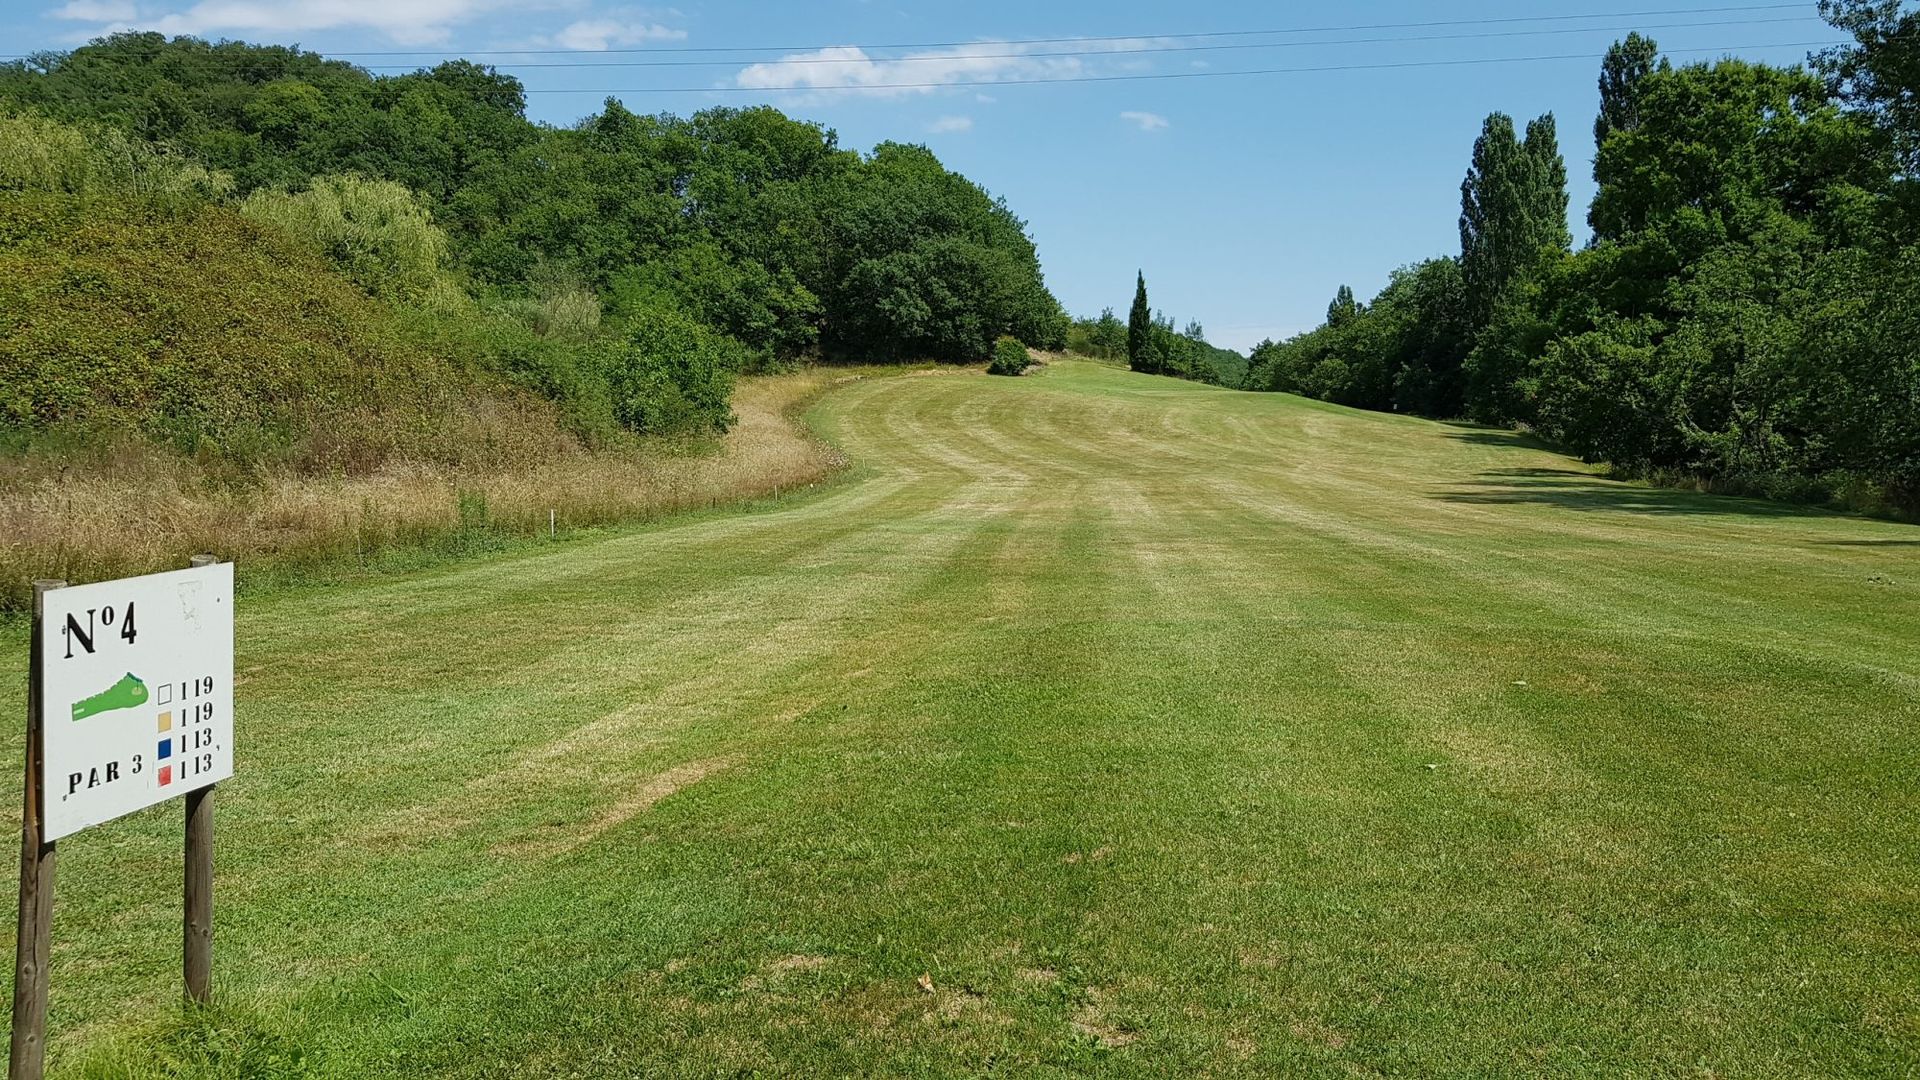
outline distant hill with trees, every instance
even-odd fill
[[[690,117],[633,114],[615,101],[569,128],[530,123],[518,80],[464,60],[390,78],[298,49],[130,33],[0,66],[7,163],[0,163],[0,228],[33,235],[54,258],[77,257],[44,224],[67,219],[119,222],[85,231],[98,253],[124,228],[131,246],[178,247],[196,229],[206,244],[248,229],[317,254],[382,309],[414,331],[412,341],[442,361],[548,397],[582,437],[724,428],[732,374],[778,367],[796,360],[984,362],[1002,334],[1042,347],[1061,347],[1069,322],[1045,284],[1026,227],[1001,200],[943,166],[926,147],[885,142],[868,155],[840,148],[833,131],[765,108],[707,110]],[[79,309],[133,285],[127,258],[100,258],[106,293],[79,292],[32,316],[33,341],[17,327],[0,342],[0,368],[17,371],[4,406],[13,425],[55,424],[146,401],[146,390],[100,381],[150,367],[142,341],[176,342],[196,314],[156,305],[92,313]],[[193,176],[160,202],[144,176],[101,173],[101,164],[126,151]],[[60,330],[94,319],[139,323],[86,358],[59,345]],[[253,329],[268,349],[312,336],[297,305]],[[241,437],[238,414],[196,425],[210,438]],[[52,374],[84,361],[96,371],[82,393]]]

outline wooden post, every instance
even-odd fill
[[[216,785],[211,784],[185,795],[186,840],[185,846],[183,968],[186,997],[195,1003],[206,1004],[211,1002],[212,930],[213,812]]]
[[[9,1071],[10,1080],[41,1080],[44,1068],[49,956],[56,848],[54,842],[43,840],[42,765],[42,732],[44,705],[42,678],[42,625],[45,592],[65,586],[65,581],[43,580],[34,581],[22,822],[22,834],[17,945]]]
[[[210,784],[185,795],[183,966],[185,994],[188,1000],[203,1005],[211,1002],[212,988],[214,795],[217,785]],[[209,566],[219,561],[214,555],[196,555],[190,560],[193,567]]]

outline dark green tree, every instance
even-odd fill
[[[1830,48],[1817,55],[1814,63],[1833,93],[1850,106],[1871,118],[1893,141],[1906,176],[1920,175],[1920,10],[1910,10],[1899,0],[1820,0],[1819,11],[1830,24],[1854,37],[1855,45]]]
[[[1462,211],[1459,223],[1461,242],[1461,264],[1471,314],[1477,323],[1485,323],[1499,294],[1517,272],[1526,231],[1524,221],[1524,169],[1512,119],[1503,113],[1489,115],[1474,146],[1470,166],[1462,187]]]
[[[1153,319],[1145,284],[1143,272],[1137,272],[1136,289],[1130,310],[1127,334],[1127,352],[1130,368],[1137,371],[1156,372],[1161,368],[1153,348]]]
[[[1594,129],[1596,147],[1604,146],[1609,134],[1615,131],[1631,131],[1639,125],[1639,86],[1652,71],[1670,69],[1670,62],[1659,57],[1657,42],[1636,32],[1610,46],[1603,61],[1599,83],[1600,103]]]
[[[1572,240],[1568,225],[1569,198],[1567,169],[1558,145],[1556,120],[1551,112],[1528,123],[1521,153],[1526,166],[1527,194],[1527,223],[1531,239],[1536,248],[1556,254],[1570,250]]]
[[[1360,309],[1350,286],[1342,284],[1337,289],[1335,298],[1330,302],[1327,312],[1326,322],[1329,327],[1337,328],[1350,322],[1360,314]]]

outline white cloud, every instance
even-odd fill
[[[613,47],[635,46],[650,42],[686,40],[687,32],[659,24],[642,21],[628,21],[612,18],[580,19],[554,35],[553,42],[562,47],[586,51],[603,51]]]
[[[1142,131],[1151,132],[1168,128],[1171,123],[1163,116],[1148,111],[1122,111],[1119,115],[1121,119],[1134,124]]]
[[[400,44],[432,44],[446,41],[454,28],[496,12],[510,10],[551,10],[560,0],[203,0],[170,11],[160,4],[136,4],[130,0],[73,0],[49,13],[54,18],[99,24],[100,33],[132,26],[168,34],[219,35],[273,35],[348,29],[373,30]],[[638,33],[653,34],[666,28],[642,21],[606,20],[583,20],[574,26],[597,22],[610,23],[609,27],[584,26],[582,40],[621,41]],[[593,30],[604,30],[596,39]]]
[[[931,133],[961,133],[971,131],[975,123],[971,116],[942,116],[928,125],[927,131]]]
[[[876,96],[895,97],[932,93],[952,85],[1070,78],[1087,73],[1091,65],[1079,57],[1028,55],[1034,48],[991,40],[966,45],[915,51],[896,57],[872,57],[858,46],[832,46],[809,52],[789,54],[778,60],[752,64],[735,74],[733,85],[757,89],[790,89],[803,91],[864,90]],[[1148,43],[1143,39],[1101,43],[1099,49],[1114,54],[1124,54]]]
[[[137,10],[131,0],[71,0],[64,5],[46,13],[46,17],[65,20],[108,22],[126,22],[137,17]]]

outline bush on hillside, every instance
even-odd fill
[[[165,147],[105,127],[65,125],[33,115],[0,113],[0,190],[83,195],[115,195],[194,200],[215,198],[232,190],[232,179],[168,151]]]
[[[386,299],[419,303],[451,288],[442,279],[448,251],[447,236],[433,223],[425,204],[401,184],[353,175],[316,176],[307,189],[296,193],[265,189],[253,192],[240,207],[242,214],[281,229],[316,248],[369,293]]]
[[[992,359],[987,370],[989,374],[1009,376],[1017,376],[1023,373],[1033,362],[1025,346],[1018,340],[1010,336],[1000,336],[995,343]]]
[[[735,375],[747,358],[744,349],[730,338],[713,332],[694,319],[666,307],[646,307],[624,315],[621,338],[596,347],[592,352],[596,368],[606,383],[614,417],[624,428],[645,435],[680,435],[727,429],[733,418],[728,403]]]

